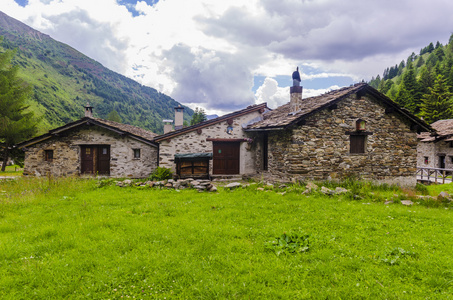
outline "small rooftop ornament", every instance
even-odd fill
[[[300,86],[301,79],[299,71],[299,69],[297,66],[296,71],[293,72],[292,76],[293,82],[293,86]]]

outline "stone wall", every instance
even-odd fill
[[[88,128],[84,128],[73,130],[65,137],[55,137],[29,147],[25,150],[25,159],[24,174],[28,175],[43,176],[49,174],[57,176],[79,175],[81,166],[80,153],[80,146],[85,145],[110,145],[110,177],[120,177],[141,178],[148,177],[157,166],[157,147],[154,147],[126,136],[121,136],[99,127],[92,127]],[[45,161],[45,150],[53,150],[53,161]],[[140,149],[141,157],[138,159],[134,159],[133,149]]]
[[[196,129],[192,131],[160,142],[159,155],[159,166],[169,168],[176,172],[176,165],[174,161],[174,155],[178,153],[208,153],[213,151],[213,142],[206,140],[211,138],[222,139],[242,139],[249,138],[248,134],[242,130],[242,125],[248,123],[251,119],[260,118],[261,114],[258,112],[252,112],[252,113],[234,118],[232,126],[233,130],[230,135],[226,132],[229,125],[226,120],[200,129],[202,133],[198,133]],[[245,174],[256,173],[255,160],[255,151],[256,147],[255,142],[251,144],[244,142],[240,142],[240,174]],[[212,161],[210,161],[210,174],[212,174]]]
[[[453,147],[450,147],[450,142],[439,141],[435,143],[433,142],[419,142],[417,148],[417,167],[436,168],[440,168],[439,157],[440,155],[445,156],[445,169],[453,169]],[[428,163],[425,163],[425,157],[428,157]]]
[[[395,113],[385,114],[385,107],[368,95],[356,100],[356,95],[352,95],[338,103],[336,109],[325,109],[315,113],[307,118],[305,124],[286,131],[274,131],[269,136],[269,172],[275,175],[296,178],[302,180],[353,177],[357,178],[390,182],[397,181],[406,185],[415,185],[416,159],[416,148],[417,144],[416,133],[410,131],[410,124]],[[350,137],[346,132],[355,131],[355,121],[360,118],[366,121],[366,131],[373,134],[366,136],[365,153],[361,154],[350,154]]]

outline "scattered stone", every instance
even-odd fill
[[[266,186],[272,188],[275,186],[271,183],[267,183]]]
[[[447,192],[443,191],[442,192],[441,191],[437,197],[437,199],[441,201],[446,200],[451,201],[451,197]]]
[[[414,204],[411,200],[401,200],[401,204],[408,206],[410,206]]]
[[[172,183],[167,183],[163,186],[167,188],[172,188],[173,187]]]
[[[125,185],[131,185],[132,184],[132,180],[127,180],[129,179],[123,181],[124,186]]]
[[[192,186],[196,186],[200,184],[200,182],[195,180],[191,180],[193,181],[190,181],[190,185]]]
[[[167,183],[169,183],[173,184],[175,181],[173,179],[169,179],[168,178]]]
[[[258,187],[257,190],[260,191],[264,191],[264,188],[260,187]]]
[[[287,188],[287,185],[283,184],[278,187],[281,189]]]
[[[306,189],[315,190],[317,190],[319,187],[315,184],[311,182],[310,182],[306,185]]]
[[[341,194],[349,192],[350,191],[346,189],[341,187],[337,187],[335,190],[336,195],[337,194]]]
[[[210,192],[217,192],[217,187],[213,185],[210,185],[212,186],[208,189],[209,191]]]
[[[311,193],[312,191],[312,189],[311,188],[307,188],[304,192],[301,193],[304,195],[306,195]]]
[[[335,194],[335,191],[334,191],[323,186],[321,188],[321,192],[324,194],[328,195],[332,195]]]
[[[158,182],[154,182],[155,187],[156,186],[160,186],[164,185],[164,182],[160,181],[156,181]]]
[[[192,187],[199,190],[204,190],[208,188],[204,185],[196,185]]]
[[[384,205],[385,204],[386,205],[394,203],[394,202],[390,200],[391,201],[385,201]]]
[[[234,183],[230,183],[225,186],[226,189],[234,189],[241,186],[241,183],[237,182],[232,182]]]
[[[121,181],[118,181],[116,184],[116,186],[123,187],[124,185],[125,184]]]

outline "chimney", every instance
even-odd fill
[[[181,105],[177,106],[179,107],[175,107],[175,130],[178,130],[183,128],[183,117],[184,107],[181,107]]]
[[[301,80],[298,66],[296,70],[292,75],[293,82],[293,86],[290,89],[290,102],[291,112],[295,112],[301,109],[302,95],[303,88],[300,84]]]
[[[86,117],[92,118],[93,116],[92,115],[93,107],[91,106],[90,105],[88,101],[85,107],[85,117]]]
[[[173,120],[164,119],[163,121],[164,123],[164,134],[165,134],[172,131],[173,129]]]

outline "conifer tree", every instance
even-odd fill
[[[0,145],[3,151],[2,160],[3,162],[1,170],[4,171],[13,145],[34,135],[37,129],[37,123],[32,112],[28,112],[26,102],[31,92],[31,88],[17,77],[18,67],[11,65],[11,61],[15,53],[13,50],[8,50],[0,54]],[[0,37],[0,42],[3,40]]]
[[[204,110],[202,108],[198,108],[198,106],[195,110],[191,120],[190,125],[194,125],[202,122],[207,120],[206,114]]]
[[[434,87],[429,89],[430,91],[429,93],[424,95],[422,100],[420,116],[424,118],[430,124],[439,120],[452,118],[453,114],[453,105],[452,94],[449,90],[449,86],[446,84],[446,80],[442,75],[438,75],[434,84]]]

